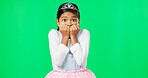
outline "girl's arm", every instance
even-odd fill
[[[52,58],[52,62],[57,66],[61,66],[66,56],[69,51],[69,47],[68,49],[67,45],[65,45],[66,43],[67,42],[63,41],[65,39],[62,39],[62,43],[59,43],[58,36],[58,35],[54,29],[52,29],[49,33],[48,35],[49,41],[50,54]]]
[[[79,66],[82,66],[84,63],[85,59],[87,59],[88,54],[89,50],[90,38],[90,34],[88,30],[84,29],[83,28],[82,35],[82,40],[78,40],[81,42],[77,42],[77,40],[74,40],[78,38],[73,38],[72,41],[74,43],[70,48],[70,49],[73,54],[76,61]]]

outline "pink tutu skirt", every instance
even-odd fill
[[[89,69],[85,68],[85,69],[76,70],[72,71],[67,71],[57,70],[53,70],[48,73],[45,77],[46,78],[96,78],[95,74],[91,71]]]

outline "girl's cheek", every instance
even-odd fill
[[[65,25],[65,23],[61,22],[60,21],[60,25]]]

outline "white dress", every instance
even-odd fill
[[[62,36],[61,32],[54,29],[51,29],[48,35],[49,41],[49,45],[50,53],[52,61],[53,70],[47,74],[45,78],[96,78],[93,72],[86,68],[87,63],[87,59],[89,50],[90,38],[90,34],[88,30],[84,29],[80,30],[77,35],[77,40],[79,41],[72,46],[71,45],[71,39],[68,40],[68,48],[65,44],[61,44]]]

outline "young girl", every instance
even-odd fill
[[[78,8],[75,4],[68,2],[69,3],[64,3],[58,8],[57,15],[57,22],[58,28],[57,30],[53,29],[50,30],[48,34],[49,42],[50,54],[51,54],[53,70],[46,75],[45,78],[96,78],[95,74],[93,72],[86,68],[87,63],[87,59],[89,51],[90,38],[90,34],[88,30],[86,29],[84,29],[80,30],[80,25],[79,27],[80,19],[80,13]]]

